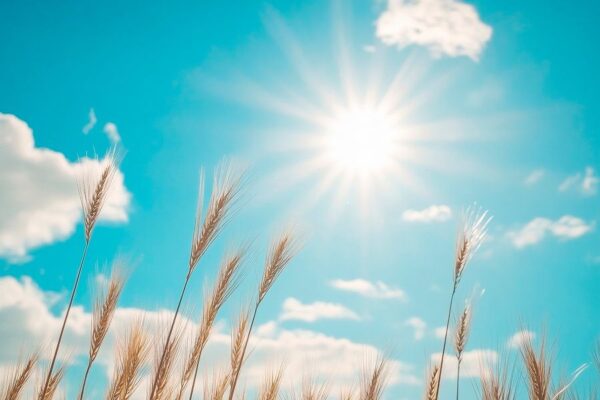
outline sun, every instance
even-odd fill
[[[343,172],[353,175],[368,175],[382,172],[392,163],[396,132],[389,117],[381,112],[367,107],[343,112],[336,116],[325,130],[325,140],[324,147],[327,157],[334,166]]]

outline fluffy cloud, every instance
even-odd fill
[[[586,196],[590,196],[596,194],[599,181],[600,181],[593,168],[589,166],[585,168],[584,173],[578,173],[574,175],[568,177],[559,185],[558,190],[562,192],[571,190],[575,190]]]
[[[87,135],[94,127],[95,126],[97,122],[97,118],[95,112],[93,108],[92,107],[89,111],[88,116],[88,121],[84,127],[82,128],[82,132]]]
[[[526,186],[530,186],[534,185],[540,181],[544,176],[546,172],[542,169],[537,169],[535,170],[534,170],[525,178],[524,183]]]
[[[32,131],[24,122],[12,115],[0,114],[0,190],[3,194],[0,198],[0,257],[16,260],[27,258],[28,250],[63,239],[72,234],[80,218],[80,203],[76,183],[81,174],[101,169],[104,161],[85,158],[72,163],[61,153],[48,149],[35,147]],[[125,187],[123,174],[118,170],[100,218],[107,221],[120,222],[127,221],[127,212],[131,196]]]
[[[568,240],[578,238],[592,231],[594,224],[593,222],[587,222],[579,218],[570,215],[566,215],[555,221],[545,218],[538,217],[527,223],[524,227],[517,231],[508,232],[508,236],[516,248],[521,248],[539,243],[549,234],[563,240]]]
[[[250,355],[240,378],[240,386],[254,391],[263,380],[266,372],[279,366],[283,362],[285,366],[284,387],[297,384],[308,371],[316,377],[326,377],[331,393],[338,393],[340,389],[356,383],[365,360],[374,360],[382,353],[375,347],[309,330],[289,330],[280,328],[274,320],[259,326],[249,343]],[[0,346],[0,369],[5,370],[18,359],[25,345],[40,344],[52,344],[60,327],[61,317],[53,313],[52,309],[63,298],[55,293],[44,292],[28,277],[19,278],[3,277],[0,281],[0,317],[3,322],[0,326],[0,337],[4,338]],[[96,361],[108,377],[112,374],[114,338],[124,333],[131,322],[143,317],[145,327],[152,336],[163,331],[173,314],[167,310],[150,311],[132,308],[118,308],[108,335]],[[87,354],[91,313],[76,305],[72,310],[61,352],[61,358],[79,366]],[[227,367],[229,358],[230,334],[225,323],[219,321],[216,325],[203,355],[203,370],[209,373],[216,368]],[[415,376],[413,367],[398,360],[390,360],[390,384],[419,384],[420,380]],[[189,344],[189,334],[196,324],[185,317],[181,323],[188,328],[180,343]],[[144,399],[148,378],[146,374],[134,399]],[[43,358],[47,360],[50,355],[51,346],[45,346],[49,347]],[[90,384],[90,394],[95,390],[93,380]],[[98,368],[92,374],[102,373]],[[70,388],[78,388],[71,383]]]
[[[438,326],[440,327],[436,327],[433,332],[434,336],[439,339],[443,339],[445,336],[446,331],[446,327],[444,326]]]
[[[405,210],[402,215],[403,220],[410,222],[441,222],[449,220],[452,216],[452,212],[449,206],[445,205],[433,205],[422,210]]]
[[[400,289],[391,287],[380,281],[372,282],[362,279],[344,280],[338,279],[330,282],[331,286],[337,289],[344,291],[355,293],[364,297],[379,299],[395,299],[406,300],[405,292]]]
[[[359,320],[360,318],[355,312],[339,304],[324,302],[316,302],[308,304],[304,304],[295,298],[287,298],[284,302],[282,308],[282,312],[280,316],[280,320],[298,320],[308,322],[314,322],[323,319],[344,319]]]
[[[425,322],[421,319],[417,317],[412,317],[405,321],[405,325],[411,327],[413,330],[414,335],[414,339],[418,341],[419,340],[423,339],[427,326]]]
[[[401,48],[411,45],[418,45],[426,47],[436,56],[444,55],[453,57],[460,56],[467,56],[474,60],[478,59],[484,47],[492,35],[492,28],[481,20],[477,11],[473,6],[459,0],[388,0],[387,8],[379,17],[376,23],[376,36],[387,45],[395,45]]]
[[[104,126],[103,130],[112,144],[116,144],[120,142],[121,141],[121,137],[118,130],[116,125],[111,122],[107,122]]]
[[[476,349],[464,352],[461,364],[461,378],[474,377],[480,377],[489,367],[493,367],[498,362],[498,355],[496,351],[488,349]],[[442,374],[442,378],[447,379],[456,379],[457,373],[458,360],[454,354],[446,354],[444,358],[444,366]],[[436,353],[431,356],[432,363],[439,363],[441,359],[441,353]]]
[[[535,337],[535,333],[531,331],[527,330],[522,330],[517,332],[510,337],[507,342],[507,347],[514,349],[519,349],[527,341],[532,341]]]

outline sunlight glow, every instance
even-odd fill
[[[381,172],[390,162],[392,156],[394,129],[388,117],[384,114],[371,109],[361,109],[340,114],[333,122],[326,133],[326,152],[336,166],[347,173],[366,175],[376,172]]]

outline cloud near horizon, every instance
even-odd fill
[[[475,61],[478,60],[485,46],[492,36],[492,28],[481,20],[476,8],[470,4],[459,0],[388,0],[386,9],[379,17],[376,22],[376,36],[385,44],[390,46],[394,45],[403,48],[410,45],[417,45],[425,47],[436,57],[445,56],[455,57],[460,56],[466,56]]]
[[[393,299],[406,300],[406,295],[404,291],[400,289],[388,286],[388,285],[380,281],[373,282],[363,279],[355,279],[347,280],[337,279],[330,282],[331,286],[339,290],[354,293],[364,297],[376,299]]]
[[[548,234],[562,240],[570,240],[578,238],[591,232],[594,228],[595,222],[587,222],[580,218],[569,215],[565,215],[555,221],[547,218],[538,217],[532,220],[520,229],[507,233],[508,237],[516,248],[522,248],[539,243],[547,237]]]
[[[291,330],[280,328],[276,322],[271,321],[258,326],[250,341],[251,353],[240,378],[244,386],[255,389],[263,382],[266,370],[273,369],[285,362],[284,381],[286,385],[299,384],[299,379],[308,371],[318,377],[327,377],[331,389],[339,390],[352,384],[359,378],[365,360],[374,360],[382,354],[376,347],[310,330]],[[62,320],[61,315],[56,315],[51,309],[64,304],[64,296],[51,292],[45,292],[29,277],[0,277],[0,319],[9,323],[0,325],[0,336],[4,339],[0,346],[0,369],[10,368],[31,344],[50,344],[54,341]],[[116,339],[124,334],[133,321],[143,318],[145,330],[153,337],[166,326],[173,314],[171,310],[162,309],[152,310],[119,307],[116,312],[111,327],[98,356],[96,374],[104,373],[109,378],[112,374]],[[91,313],[77,304],[72,308],[59,358],[71,365],[78,364],[87,357]],[[205,370],[228,366],[231,335],[225,321],[219,321],[214,328],[202,358]],[[390,362],[390,384],[417,385],[421,380],[415,375],[413,366],[392,358]],[[197,324],[183,315],[181,321],[187,329],[180,343],[188,343]],[[142,384],[133,399],[145,399],[145,383],[148,379],[147,375],[142,377]],[[47,345],[41,359],[48,360],[51,355],[51,347]],[[178,377],[178,369],[173,374]]]
[[[91,159],[86,157],[74,162],[69,161],[62,153],[48,149],[36,147],[32,130],[26,123],[13,115],[0,114],[0,190],[3,194],[0,199],[0,257],[15,262],[26,260],[30,250],[67,238],[72,234],[81,218],[81,207],[76,183],[81,176],[102,169],[104,160]],[[117,171],[100,217],[102,221],[127,222],[131,196],[124,184],[124,177],[121,171]]]
[[[297,320],[307,322],[313,322],[324,319],[341,319],[360,320],[360,317],[355,312],[340,304],[319,301],[307,304],[305,304],[293,297],[290,297],[284,300],[280,317],[280,321],[293,320]]]

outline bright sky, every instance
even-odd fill
[[[204,370],[208,373],[226,349],[232,319],[254,290],[270,238],[291,224],[302,233],[304,247],[272,291],[258,317],[259,327],[245,385],[251,390],[260,380],[265,360],[276,366],[285,353],[291,381],[303,374],[328,374],[332,390],[352,380],[365,358],[384,350],[395,361],[387,398],[414,399],[421,397],[426,368],[433,353],[442,351],[437,329],[444,324],[451,279],[456,234],[462,210],[475,203],[493,214],[488,237],[468,267],[457,296],[459,307],[467,298],[476,297],[463,397],[471,399],[481,357],[517,358],[514,342],[526,329],[538,340],[545,331],[557,356],[557,371],[567,375],[587,360],[600,330],[600,251],[597,222],[600,218],[600,101],[597,6],[588,2],[417,0],[330,1],[274,2],[173,2],[140,6],[121,2],[40,4],[8,3],[0,5],[0,226],[0,366],[10,366],[31,343],[49,343],[55,338],[83,245],[75,179],[82,167],[80,156],[102,154],[116,141],[128,151],[100,227],[96,230],[68,336],[72,364],[65,383],[69,399],[78,387],[86,357],[91,293],[99,275],[118,254],[128,256],[133,268],[122,299],[119,324],[141,309],[154,319],[160,310],[173,309],[186,271],[201,167],[208,173],[226,156],[250,171],[244,197],[235,218],[199,265],[186,301],[186,315],[197,322],[203,284],[211,281],[224,250],[252,241],[243,284],[224,309]],[[111,339],[93,373],[89,396],[100,399],[111,367]],[[583,390],[596,378],[590,368],[576,383]],[[446,380],[441,393],[453,394],[454,380]]]

